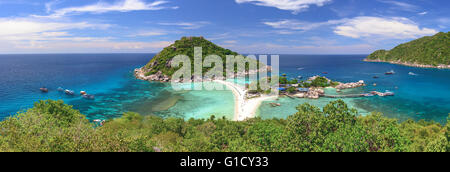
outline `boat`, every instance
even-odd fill
[[[378,79],[380,77],[376,76],[373,76],[374,79]]]
[[[384,96],[393,96],[396,94],[394,92],[386,91],[384,94]]]
[[[44,93],[48,93],[49,89],[48,91],[48,88],[43,87],[39,89],[41,90],[40,91]]]
[[[414,72],[409,72],[408,74],[413,76],[417,76],[419,74],[412,73]]]
[[[282,105],[278,103],[277,103],[271,103],[269,104],[273,107],[277,107]]]
[[[392,70],[385,73],[387,75],[392,75],[396,73]]]
[[[65,90],[61,87],[58,87],[57,89],[58,91],[63,92]]]
[[[322,74],[328,74],[328,72],[322,72]]]
[[[74,95],[74,91],[66,89],[65,91],[64,89],[64,93],[68,95]]]
[[[296,78],[302,79],[303,77],[304,76],[299,76]]]
[[[80,91],[80,95],[86,95],[87,94],[86,91]]]

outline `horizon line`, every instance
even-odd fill
[[[78,55],[87,54],[159,54],[155,52],[113,52],[107,53],[97,52],[95,53],[0,53],[0,55],[60,55],[75,54],[73,55],[80,54]],[[304,53],[306,54],[298,53],[239,53],[239,54],[247,56],[245,55],[368,55],[371,53],[354,53],[344,54],[340,53],[332,54],[334,53],[317,54],[313,53],[313,54]]]

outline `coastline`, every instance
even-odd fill
[[[220,80],[214,80],[214,82],[219,83],[224,85],[231,90],[235,98],[235,112],[233,121],[245,121],[243,120],[254,118],[258,109],[262,103],[262,102],[277,98],[279,96],[264,96],[256,98],[251,99],[247,99],[245,96],[247,91],[244,89],[232,83],[226,81]]]
[[[384,61],[379,59],[373,60],[369,59],[365,59],[362,61],[369,62],[378,62],[394,64],[406,66],[421,68],[426,68],[443,69],[450,69],[450,65],[445,65],[441,64],[437,66],[429,65],[420,64],[414,63],[405,62],[397,61]]]

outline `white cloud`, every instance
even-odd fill
[[[34,16],[37,17],[42,17],[55,18],[62,17],[69,14],[92,13],[103,13],[116,11],[121,12],[137,11],[148,10],[159,10],[169,8],[175,9],[178,7],[166,7],[161,5],[168,3],[167,1],[158,0],[151,3],[147,3],[142,0],[121,0],[114,3],[106,3],[101,1],[95,4],[77,7],[72,7],[64,8],[56,10],[49,16]],[[47,10],[50,11],[52,3],[47,5]]]
[[[1,52],[4,53],[15,51],[21,52],[25,49],[34,49],[36,50],[46,48],[46,44],[60,44],[63,42],[69,42],[73,43],[82,42],[105,42],[113,38],[107,37],[94,37],[74,36],[68,32],[72,30],[95,29],[105,29],[111,26],[107,24],[93,24],[86,22],[66,22],[50,21],[38,20],[31,18],[0,18],[0,42]]]
[[[45,3],[46,12],[49,13],[50,13],[54,5],[61,3],[61,1],[59,0],[52,0],[52,1]]]
[[[340,20],[331,20],[324,22],[316,22],[318,23],[307,22],[295,20],[284,20],[273,22],[263,22],[263,24],[270,26],[277,29],[284,29],[295,30],[306,31],[318,28],[319,27],[325,26],[328,25],[333,25],[341,23],[342,23],[347,19],[344,19]],[[278,33],[283,34],[287,34],[294,33],[289,31],[283,30],[282,30]]]
[[[225,40],[227,41],[223,41],[223,43],[228,44],[235,44],[238,42],[235,40]]]
[[[419,8],[418,6],[403,2],[396,1],[390,0],[379,0],[379,2],[390,4],[394,6],[395,6],[396,11],[397,10],[401,10],[405,11],[416,12]]]
[[[169,34],[165,31],[161,30],[151,30],[149,31],[142,31],[135,34],[129,35],[129,37],[144,37],[159,36],[165,35]]]
[[[182,28],[183,29],[198,29],[207,25],[211,23],[205,21],[201,21],[199,22],[186,22],[170,23],[159,23],[159,25],[168,26],[178,26]]]
[[[366,54],[372,52],[377,49],[373,45],[365,44],[339,45],[331,44],[325,42],[325,44],[315,45],[287,45],[272,43],[261,43],[247,44],[243,44],[223,45],[224,47],[232,49],[235,51],[245,54],[305,54]]]
[[[0,46],[0,51],[3,53],[37,53],[35,52],[44,53],[91,53],[114,52],[158,52],[163,48],[168,46],[172,43],[167,41],[145,42],[129,42],[123,41],[123,42],[103,40],[86,40],[74,41],[70,40],[50,41],[34,41],[18,43],[13,44],[9,41],[7,44],[3,44],[0,39],[0,44],[5,45],[6,46]]]
[[[353,38],[372,37],[392,39],[404,39],[415,38],[423,36],[431,35],[437,33],[437,31],[433,29],[427,28],[420,28],[417,24],[410,20],[406,18],[400,17],[384,18],[374,17],[356,17],[335,28],[334,32],[339,35]]]
[[[110,27],[110,25],[104,24],[93,24],[86,22],[64,22],[42,21],[25,18],[0,18],[0,37],[11,36],[16,36],[32,34],[40,33],[45,32],[50,32],[66,30],[77,29],[89,29],[87,28],[96,29],[104,29]]]
[[[417,14],[419,15],[423,15],[421,16],[428,14],[428,12],[426,11],[422,12]]]
[[[295,14],[296,14],[304,10],[308,9],[311,5],[322,6],[326,3],[333,1],[331,0],[235,0],[237,4],[238,3],[250,3],[261,6],[274,7],[282,10],[286,10],[291,11]]]

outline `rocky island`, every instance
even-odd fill
[[[279,84],[280,90],[280,95],[289,97],[294,98],[299,98],[318,99],[321,97],[327,96],[325,94],[324,88],[335,88],[339,92],[344,89],[348,89],[361,87],[366,86],[365,81],[361,80],[357,82],[343,83],[331,80],[325,77],[317,75],[309,78],[304,81],[299,81],[296,79],[288,80],[285,75],[279,78],[280,86]],[[247,92],[247,97],[259,97],[269,93],[260,89],[258,85],[257,86],[257,90]],[[250,84],[252,84],[259,84],[255,81]],[[342,95],[345,97],[347,95]]]
[[[364,61],[371,62],[384,62],[415,67],[429,68],[450,69],[450,32],[445,33],[441,32],[433,36],[429,36],[425,37],[400,45],[389,51],[383,50],[378,50],[368,56]]]
[[[366,86],[364,81],[363,80],[357,81],[359,82],[344,83],[333,81],[325,77],[319,76],[313,76],[308,79],[302,86],[304,87],[308,87],[307,89],[303,88],[304,89],[299,89],[293,92],[295,97],[300,98],[319,99],[320,97],[325,95],[325,92],[323,88],[327,87],[334,88],[339,91],[343,89],[348,89]]]
[[[202,57],[203,59],[209,55],[218,55],[222,60],[224,67],[223,69],[226,69],[226,56],[231,55],[238,56],[239,54],[228,49],[223,48],[207,40],[203,37],[184,37],[179,40],[175,41],[175,43],[165,48],[159,53],[153,57],[149,63],[143,67],[139,68],[134,71],[136,78],[143,80],[152,81],[167,82],[171,81],[171,77],[179,68],[172,68],[171,66],[173,58],[178,55],[187,55],[193,62],[194,56],[194,47],[202,47]],[[241,76],[247,74],[255,74],[260,71],[270,71],[270,66],[260,63],[256,60],[259,65],[259,70],[238,71],[235,68],[235,75]],[[203,73],[205,73],[213,67],[203,67]],[[246,64],[246,69],[248,69],[248,64]],[[193,80],[198,80],[195,78],[190,78]],[[193,70],[194,66],[192,62],[192,68]]]
[[[202,62],[208,55],[217,55],[222,59],[223,69],[226,69],[226,56],[230,55],[237,56],[240,54],[218,46],[202,37],[184,37],[179,40],[175,41],[175,43],[165,48],[153,58],[151,60],[146,66],[134,70],[134,72],[137,79],[161,82],[182,82],[179,80],[172,80],[171,76],[181,68],[173,68],[172,65],[173,58],[178,55],[185,55],[189,57],[191,61],[194,61],[195,47],[202,47]],[[251,70],[248,63],[245,64],[245,71],[240,71],[236,67],[231,74],[224,71],[223,76],[216,76],[213,78],[207,78],[206,76],[202,76],[202,78],[192,76],[190,80],[194,82],[205,81],[209,81],[221,84],[227,87],[233,93],[235,100],[235,111],[233,120],[240,121],[255,117],[256,111],[262,102],[268,100],[276,98],[276,96],[271,96],[265,95],[249,99],[246,95],[249,90],[240,86],[238,84],[226,81],[226,77],[233,77],[244,76],[250,74],[256,74],[259,72],[266,72],[271,70],[271,67],[262,63],[255,59],[249,58],[245,60],[251,61],[254,60],[258,65],[258,69]],[[212,67],[202,67],[202,72],[205,73],[209,71]],[[194,64],[192,63],[191,69],[194,69]]]

